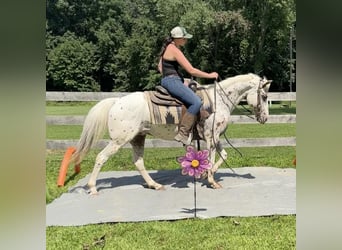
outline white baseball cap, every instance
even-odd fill
[[[177,26],[172,29],[170,33],[171,33],[171,37],[174,38],[186,38],[188,39],[193,37],[194,36],[186,32],[185,28],[183,27]]]

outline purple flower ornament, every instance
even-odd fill
[[[200,177],[204,172],[212,167],[212,166],[208,159],[209,154],[209,150],[196,151],[194,147],[190,146],[186,146],[186,152],[185,156],[178,157],[177,160],[180,164],[182,168],[182,175],[186,175],[193,176],[196,178],[200,178]]]

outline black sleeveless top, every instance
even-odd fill
[[[175,60],[167,60],[163,58],[162,59],[162,73],[163,77],[169,76],[172,75],[178,76],[177,75],[181,78],[183,78],[182,74],[179,71],[179,63]]]

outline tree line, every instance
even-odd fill
[[[251,72],[275,81],[272,87],[275,91],[288,91],[289,87],[290,72],[295,73],[295,25],[296,17],[294,0],[193,0],[188,2],[181,0],[108,0],[104,1],[84,0],[47,0],[46,11],[46,91],[126,91],[124,92],[150,90],[160,83],[161,77],[157,69],[158,56],[163,42],[173,27],[180,25],[185,27],[193,36],[182,50],[194,67],[208,72],[217,71],[222,78]],[[210,79],[195,79],[203,84],[212,83]],[[293,61],[289,59],[292,52]],[[295,90],[295,83],[291,90]],[[191,77],[184,73],[185,77]]]

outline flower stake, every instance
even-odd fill
[[[196,149],[192,146],[187,146],[186,148],[186,152],[185,156],[178,157],[177,160],[180,164],[182,168],[182,172],[181,170],[182,175],[186,175],[193,176],[194,178],[194,216],[196,219],[196,209],[197,211],[196,202],[196,179],[200,178],[202,174],[206,171],[211,168],[211,164],[208,159],[209,154],[209,150],[196,151]]]

